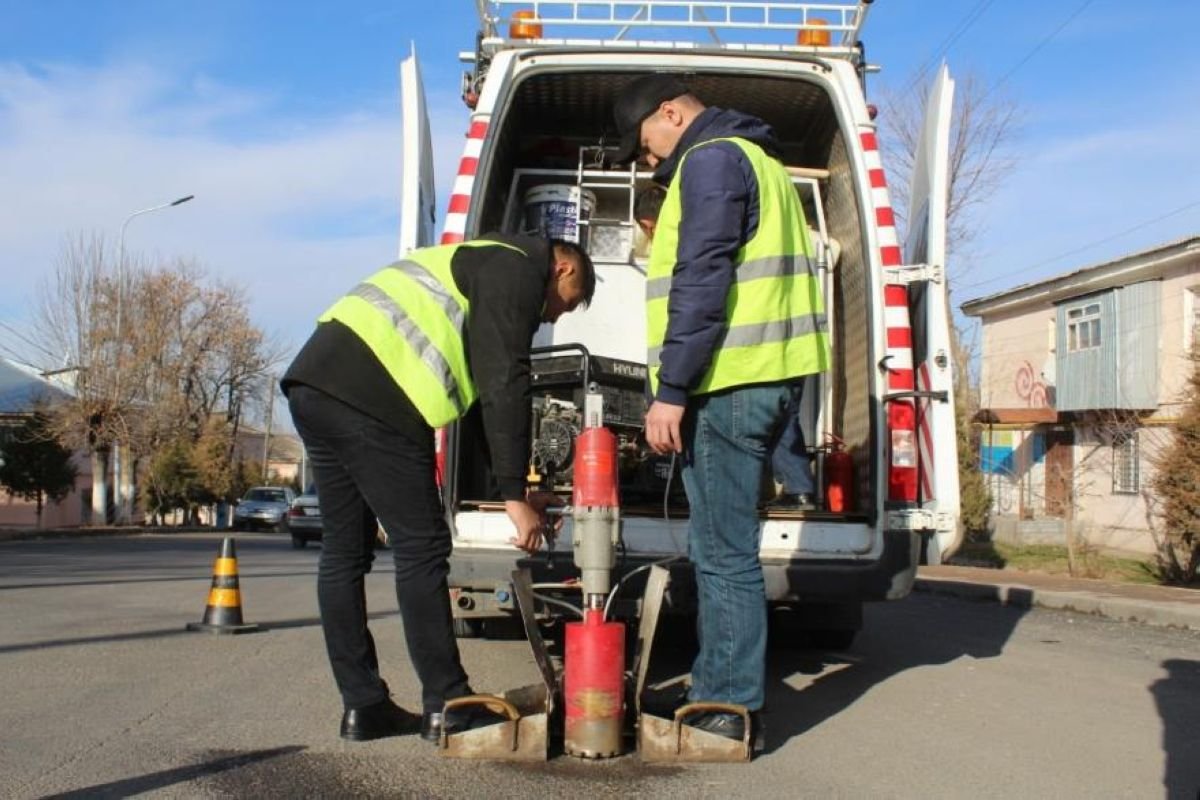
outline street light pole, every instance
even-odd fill
[[[114,368],[114,382],[113,397],[114,403],[119,402],[122,356],[124,349],[122,337],[122,319],[124,280],[125,233],[130,222],[136,217],[149,213],[174,207],[194,199],[194,195],[188,195],[170,202],[133,212],[123,221],[120,232],[118,250],[115,327],[116,354]],[[128,502],[132,497],[126,497],[122,466],[120,443],[114,442],[112,450],[115,505],[117,525],[128,521]],[[105,513],[103,498],[93,497],[93,511],[96,512],[98,505],[101,516]]]
[[[141,215],[177,206],[194,199],[194,195],[187,195],[171,202],[133,212],[124,221],[120,230],[117,271],[117,297],[116,318],[115,322],[118,347],[120,347],[123,291],[124,269],[124,243],[126,228],[133,219]],[[120,366],[120,361],[118,357],[117,366],[117,374],[119,380]]]

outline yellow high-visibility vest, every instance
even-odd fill
[[[662,348],[667,328],[669,295],[677,258],[682,207],[680,182],[686,157],[697,149],[719,141],[733,142],[744,152],[754,170],[758,192],[759,220],[754,236],[734,255],[735,274],[726,301],[726,327],[706,372],[689,394],[699,395],[741,385],[777,382],[828,370],[830,358],[827,324],[820,287],[811,257],[813,251],[798,196],[786,169],[757,145],[745,139],[734,137],[704,141],[688,150],[681,159],[665,198],[656,229],[646,276],[648,367],[652,390],[657,392]]]
[[[450,268],[455,254],[462,247],[503,247],[527,255],[522,249],[502,242],[478,240],[415,250],[364,280],[320,316],[319,322],[336,320],[354,332],[371,350],[395,383],[399,385],[429,425],[437,428],[463,416],[478,397],[470,372],[464,344],[464,333],[470,302],[457,288]]]

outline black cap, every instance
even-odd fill
[[[656,73],[637,78],[625,86],[617,97],[614,107],[614,116],[620,141],[615,163],[624,164],[634,160],[640,149],[640,127],[642,122],[654,113],[663,102],[689,93],[688,87],[673,75]]]

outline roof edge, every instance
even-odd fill
[[[1200,252],[1200,236],[1191,236],[1120,257],[1110,261],[1092,265],[1037,282],[1025,284],[991,295],[964,302],[958,306],[965,316],[978,317],[1035,303],[1053,303],[1060,300],[1130,283],[1132,279],[1161,270],[1166,264]]]

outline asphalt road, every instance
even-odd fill
[[[284,535],[239,535],[238,552],[245,617],[267,630],[240,637],[183,632],[203,611],[219,538],[202,534],[0,542],[0,797],[446,797],[779,797],[1196,797],[1200,786],[1200,634],[922,595],[868,609],[865,630],[848,654],[773,649],[770,664],[770,751],[748,765],[649,766],[633,756],[587,763],[561,756],[535,766],[449,761],[414,736],[352,745],[336,737],[340,707],[325,660],[315,601],[316,548],[294,552]],[[385,674],[399,703],[413,706],[419,694],[404,655],[387,558],[380,558],[367,590]],[[465,641],[462,654],[477,690],[494,691],[535,681],[533,662],[523,641]],[[688,662],[686,638],[678,638],[655,654],[666,664]]]

